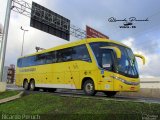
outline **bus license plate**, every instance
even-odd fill
[[[131,87],[130,90],[135,90],[135,87]]]

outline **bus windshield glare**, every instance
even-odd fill
[[[101,47],[109,46],[113,46],[117,47],[121,50],[121,54],[122,54],[120,59],[117,59],[117,62],[113,63],[117,65],[113,65],[116,66],[116,71],[117,69],[118,73],[128,77],[137,78],[139,77],[138,72],[138,66],[134,55],[131,49],[117,44],[104,42],[96,42],[94,43],[90,43],[90,45],[94,53],[97,60],[98,66],[99,64],[99,67],[103,68],[102,61],[105,61],[101,59],[103,58],[104,59],[102,56],[104,56],[106,53],[106,51],[101,49]],[[107,57],[105,58],[109,60],[109,58]],[[113,61],[115,61],[114,59]]]

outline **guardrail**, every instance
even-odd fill
[[[140,81],[141,88],[149,88],[160,89],[160,78],[158,77],[156,78],[141,78]]]
[[[139,83],[160,83],[160,81],[142,81]]]

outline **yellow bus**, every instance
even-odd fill
[[[63,45],[49,49],[38,52],[34,54],[29,55],[19,58],[17,62],[16,75],[16,85],[23,86],[25,90],[34,90],[38,88],[48,89],[54,91],[58,88],[71,89],[83,90],[85,94],[91,96],[95,95],[97,91],[103,92],[108,96],[114,96],[117,92],[122,91],[138,91],[140,87],[140,83],[137,63],[135,57],[136,56],[142,58],[143,62],[145,62],[144,57],[140,55],[135,55],[130,48],[123,44],[112,40],[100,38],[90,38],[88,39],[81,40]]]

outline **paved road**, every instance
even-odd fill
[[[83,92],[82,90],[71,90],[61,89],[57,89],[57,91],[55,92],[45,92],[41,89],[37,91],[25,91],[26,96],[27,95],[32,94],[38,94],[42,93],[45,94],[50,94],[66,97],[70,96],[71,97],[81,97],[89,99],[100,99],[109,100],[124,101],[140,102],[155,103],[156,103],[160,104],[160,98],[153,98],[137,97],[139,96],[135,97],[132,97],[116,95],[115,97],[110,98],[106,96],[106,95],[101,92],[99,92],[94,96],[86,96]],[[19,91],[25,90],[21,87],[19,87],[12,85],[7,85],[7,90],[21,90]]]
[[[6,90],[21,90],[19,91],[23,90],[25,90],[21,87],[16,86],[13,84],[7,84],[6,88],[8,89]]]

